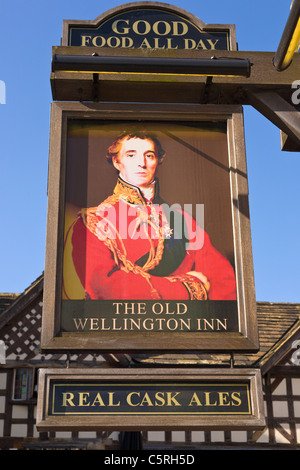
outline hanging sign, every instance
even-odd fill
[[[217,50],[230,50],[234,45],[231,26],[206,25],[188,13],[175,7],[169,8],[156,2],[140,2],[136,4],[126,5],[111,10],[93,21],[77,22],[64,20],[64,30],[63,45],[74,46],[94,47],[98,49],[106,48],[113,49],[150,49],[212,51]]]
[[[50,149],[48,242],[45,271],[44,310],[42,333],[42,349],[123,351],[173,351],[186,350],[257,351],[256,307],[250,246],[245,156],[237,144],[243,141],[241,108],[228,106],[222,113],[220,107],[165,105],[118,105],[115,110],[100,103],[94,105],[54,103],[52,111],[53,127]],[[135,164],[141,158],[148,163]]]
[[[222,369],[213,371],[205,370],[167,369],[130,370],[118,369],[113,371],[105,370],[69,369],[40,369],[37,429],[42,430],[68,429],[85,430],[89,428],[103,430],[112,429],[116,430],[193,429],[232,429],[242,428],[260,429],[264,424],[262,401],[257,393],[257,388],[260,384],[259,370],[246,369],[242,370],[237,369],[229,371]]]
[[[156,351],[202,350],[235,351],[257,351],[258,342],[248,203],[247,173],[244,149],[242,110],[240,106],[205,105],[177,103],[178,96],[171,86],[166,103],[161,83],[155,81],[157,77],[136,74],[132,83],[125,75],[110,82],[110,74],[101,73],[101,90],[108,81],[110,90],[121,86],[126,100],[130,83],[143,94],[129,103],[110,103],[106,93],[103,103],[56,102],[52,105],[49,168],[48,232],[45,269],[44,314],[42,333],[42,349],[47,350]],[[154,2],[141,2],[122,6],[105,13],[92,22],[68,21],[64,23],[63,48],[65,53],[92,55],[96,47],[106,55],[120,47],[122,57],[132,54],[129,49],[147,49],[147,54],[139,50],[137,61],[144,53],[151,59],[166,47],[168,57],[177,49],[191,49],[191,43],[197,52],[178,51],[178,56],[198,54],[200,50],[231,49],[235,47],[233,28],[228,25],[207,25],[184,10]],[[82,74],[71,74],[73,85],[80,90]],[[96,87],[98,78],[89,76],[89,87]],[[154,103],[148,92],[148,84],[158,101]]]

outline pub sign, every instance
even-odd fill
[[[41,431],[50,431],[55,429],[82,430],[146,430],[189,429],[193,430],[208,429],[261,429],[264,424],[263,407],[262,400],[256,392],[261,385],[259,371],[251,369],[228,371],[217,369],[215,374],[208,370],[184,369],[152,369],[131,371],[122,369],[106,370],[68,369],[62,370],[40,369],[39,394],[43,399],[38,402],[37,419],[37,428]]]
[[[254,351],[258,349],[255,294],[254,289],[242,110],[240,106],[207,105],[176,103],[102,103],[57,102],[52,104],[50,137],[48,218],[42,338],[42,350],[161,351]],[[165,47],[156,45],[157,53],[174,54],[169,49],[184,49],[182,41],[190,39],[198,44],[197,53],[201,54],[200,42],[225,49],[234,48],[232,28],[204,24],[182,10],[150,2],[140,2],[115,9],[87,24],[64,22],[63,47],[90,54],[91,46],[97,48],[97,54],[113,45],[119,48],[118,53],[126,56],[129,47],[122,47],[122,40],[110,39],[105,34],[115,33],[114,38],[133,38],[129,48],[149,50],[144,41],[155,43],[156,36],[165,41]],[[156,77],[155,86],[160,87]],[[172,42],[167,40],[172,33]]]
[[[207,25],[193,15],[179,8],[158,2],[141,2],[133,4],[127,4],[110,10],[92,21],[80,21],[64,20],[62,46],[77,46],[94,47],[98,51],[104,48],[113,49],[133,49],[182,50],[206,51],[225,50],[232,50],[236,48],[234,25]]]

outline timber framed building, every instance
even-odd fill
[[[135,440],[135,446],[141,445],[145,449],[202,449],[206,448],[263,449],[300,449],[300,350],[296,349],[300,346],[300,304],[295,304],[257,302],[257,308],[260,342],[260,350],[257,354],[247,355],[213,355],[209,354],[161,355],[117,355],[82,354],[76,355],[40,354],[40,338],[43,303],[43,274],[21,294],[0,294],[0,449],[71,449],[102,450],[119,449],[131,439]],[[265,429],[259,432],[245,431],[157,431],[138,433],[130,433],[124,440],[124,435],[117,432],[47,432],[39,433],[35,426],[35,419],[37,396],[37,378],[39,368],[53,368],[76,367],[99,368],[126,367],[136,367],[206,367],[249,367],[260,368],[263,380],[266,423]]]

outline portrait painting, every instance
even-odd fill
[[[68,127],[66,158],[62,308],[63,330],[82,330],[132,329],[133,320],[135,328],[155,331],[194,329],[237,329],[237,301],[230,175],[226,122],[184,122],[72,120]]]

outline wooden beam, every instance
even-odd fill
[[[281,150],[285,151],[294,152],[299,152],[300,149],[298,144],[293,141],[286,133],[281,130],[280,133],[281,146]]]
[[[127,367],[129,366],[131,361],[131,357],[129,355],[125,354],[121,354],[115,353],[117,354],[102,354],[102,357],[107,361],[109,365],[117,367]]]
[[[51,82],[53,99],[59,101],[94,100],[96,86],[99,101],[117,101],[120,96],[120,101],[128,101],[128,88],[130,94],[132,86],[137,101],[147,101],[147,95],[150,84],[154,97],[158,93],[163,101],[166,88],[171,85],[181,87],[181,93],[175,92],[172,97],[176,102],[191,86],[202,88],[206,82],[207,76],[190,75],[187,70],[187,74],[158,74],[153,69],[153,73],[144,74],[132,73],[89,73],[63,72],[59,71],[51,73]],[[237,77],[223,76],[213,77],[213,87],[223,90],[232,97],[239,95],[240,103],[244,105],[240,90],[244,88],[251,91],[260,89],[275,90],[291,90],[292,83],[300,76],[300,53],[295,53],[291,66],[279,73],[273,65],[274,52],[232,51],[226,51],[226,59],[249,59],[252,64],[250,77]],[[149,50],[129,49],[125,52],[128,56],[153,58],[162,57],[173,57],[186,59],[191,58],[197,58],[206,59],[211,58],[212,53],[208,51],[178,50],[172,52],[164,50]],[[53,54],[60,55],[91,55],[95,52],[95,48],[85,47],[68,47],[58,46],[53,48]],[[96,53],[106,56],[118,56],[122,54],[120,50],[110,49],[102,49]],[[214,51],[214,57],[219,58],[224,57],[224,51]],[[160,89],[165,84],[165,89],[160,94]],[[97,79],[95,83],[95,75]]]
[[[246,51],[226,51],[226,59],[249,59],[252,65],[250,77],[242,77],[218,76],[211,78],[208,88],[206,83],[209,77],[190,74],[173,74],[151,73],[142,74],[134,73],[73,73],[59,71],[51,74],[51,83],[53,99],[57,101],[86,101],[119,103],[140,102],[180,103],[233,104],[252,105],[281,130],[281,149],[288,151],[300,151],[300,135],[299,110],[289,101],[292,91],[292,85],[300,75],[300,53],[295,53],[292,62],[288,68],[280,72],[273,66],[274,52]],[[62,55],[90,56],[96,52],[102,56],[120,56],[125,54],[128,56],[154,58],[163,57],[167,58],[171,57],[179,59],[196,58],[206,59],[211,58],[211,51],[148,49],[126,49],[126,53],[121,49],[86,47],[55,46],[52,50],[53,54]],[[224,51],[214,51],[214,57],[219,58],[224,57]]]
[[[39,296],[42,296],[43,290],[43,276],[40,276],[34,283],[21,294],[17,298],[11,305],[10,307],[5,310],[2,314],[0,318],[0,329],[4,327],[8,323],[13,320],[16,316],[23,312],[25,308],[29,308],[36,303]]]
[[[262,91],[258,92],[248,92],[249,104],[250,104],[261,113],[287,135],[294,144],[294,148],[300,150],[300,116],[299,111],[296,107],[289,103],[281,96],[277,93],[273,91]]]
[[[300,335],[300,319],[298,319],[292,326],[284,336],[268,351],[266,353],[259,361],[258,363],[260,367],[262,375],[263,376],[269,373],[273,368],[279,364],[282,359],[286,357],[291,350],[292,345],[294,341],[299,339]]]

